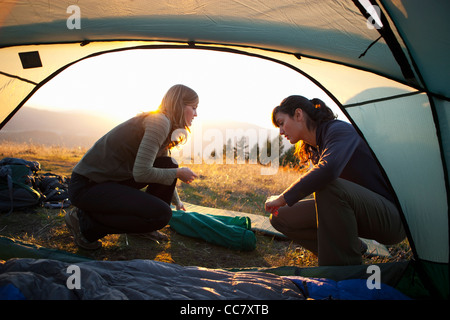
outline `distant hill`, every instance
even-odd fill
[[[71,111],[53,111],[34,108],[25,106],[21,108],[15,115],[0,131],[0,141],[28,142],[45,145],[57,145],[69,147],[84,147],[88,148],[103,135],[113,128],[119,122],[97,115],[91,114],[87,112]],[[208,144],[211,138],[211,134],[217,133],[217,128],[221,133],[225,144],[230,135],[237,136],[238,140],[243,135],[255,134],[259,138],[261,129],[266,135],[273,131],[276,135],[278,130],[272,129],[268,129],[244,122],[215,120],[202,122],[199,118],[195,118],[192,128],[192,140],[196,134],[202,134],[204,147]],[[290,146],[287,141],[285,145],[285,151]]]
[[[28,142],[46,145],[60,145],[68,147],[89,147],[100,137],[114,127],[117,123],[104,117],[89,114],[81,112],[57,111],[44,110],[30,107],[22,107],[6,125],[0,130],[0,141],[5,140],[20,142]]]

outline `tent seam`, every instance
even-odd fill
[[[18,45],[0,46],[0,50],[4,48],[23,46],[31,46],[65,44],[74,44],[78,43],[81,45],[86,45],[86,42],[90,43],[97,42],[143,42],[178,43],[175,45],[166,45],[170,48],[182,48],[187,47],[192,49],[196,47],[189,44],[195,44],[204,46],[217,45],[225,46],[229,47],[248,48],[272,52],[281,53],[289,55],[294,55],[297,59],[301,59],[303,57],[320,61],[328,62],[362,71],[368,72],[405,85],[418,90],[424,90],[418,83],[414,84],[406,80],[402,80],[374,70],[336,60],[329,59],[306,54],[299,52],[292,52],[257,46],[252,46],[232,43],[212,42],[201,42],[174,40],[148,39],[136,39],[129,38],[125,39],[119,39],[111,40],[107,39],[77,41],[58,42],[36,43],[26,43]],[[265,58],[267,57],[259,55],[259,57]],[[430,92],[430,94],[436,95],[438,94]],[[239,51],[244,54],[248,53]],[[165,47],[165,44],[160,46]],[[155,46],[150,44],[149,44],[149,46]]]
[[[382,98],[368,100],[356,103],[348,104],[344,105],[344,108],[348,108],[355,107],[367,104],[373,103],[380,102],[397,99],[401,98],[415,95],[420,94],[427,93],[424,91],[418,90],[420,91],[416,91],[408,93],[390,96]]]
[[[12,75],[2,71],[0,71],[0,74],[4,75],[4,76],[20,80],[24,82],[32,84],[37,86],[39,84],[35,82],[21,77],[20,76]]]

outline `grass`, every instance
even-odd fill
[[[317,266],[317,258],[308,251],[288,240],[281,240],[256,232],[257,242],[256,250],[249,252],[241,252],[214,245],[178,234],[168,226],[161,230],[169,236],[169,241],[157,242],[130,235],[109,235],[102,239],[103,248],[95,251],[86,251],[76,246],[64,223],[64,216],[67,209],[52,209],[38,207],[30,210],[14,212],[10,215],[0,214],[0,235],[49,248],[61,250],[99,260],[118,260],[149,259],[187,266],[200,266],[210,268],[240,268],[294,266],[304,267]],[[260,175],[261,166],[245,164],[185,164],[199,175],[199,179],[189,185],[179,182],[178,189],[181,199],[186,202],[204,206],[220,208],[248,213],[265,215],[264,202],[268,196],[281,193],[285,187],[298,178],[299,173],[296,169],[280,168],[275,175]],[[41,173],[49,172],[69,176],[73,167],[81,158],[86,151],[85,149],[72,149],[61,147],[49,147],[36,145],[2,142],[0,149],[0,158],[15,157],[41,162]],[[374,257],[365,259],[365,263],[388,262],[411,259],[411,252],[407,240],[400,244],[389,248],[392,257],[386,258]]]

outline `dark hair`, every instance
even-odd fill
[[[281,104],[273,109],[272,116],[272,121],[275,127],[279,127],[276,121],[276,113],[281,112],[287,114],[292,118],[295,114],[295,110],[299,108],[305,112],[307,116],[305,119],[308,130],[313,130],[317,128],[319,124],[325,122],[336,119],[336,116],[330,108],[321,100],[317,98],[314,98],[310,100],[300,95],[293,95],[284,99]],[[306,164],[309,160],[313,158],[315,151],[315,146],[311,146],[303,141],[301,140],[296,145],[295,155],[298,157],[301,163]]]

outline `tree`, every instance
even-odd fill
[[[282,155],[282,156],[280,159],[280,165],[283,166],[288,166],[294,168],[299,166],[300,164],[300,162],[298,158],[294,155],[295,151],[295,145],[291,147]]]
[[[247,163],[247,162],[249,158],[249,154],[248,150],[249,148],[246,137],[244,135],[237,143],[235,149],[235,159],[239,165],[240,164]]]

